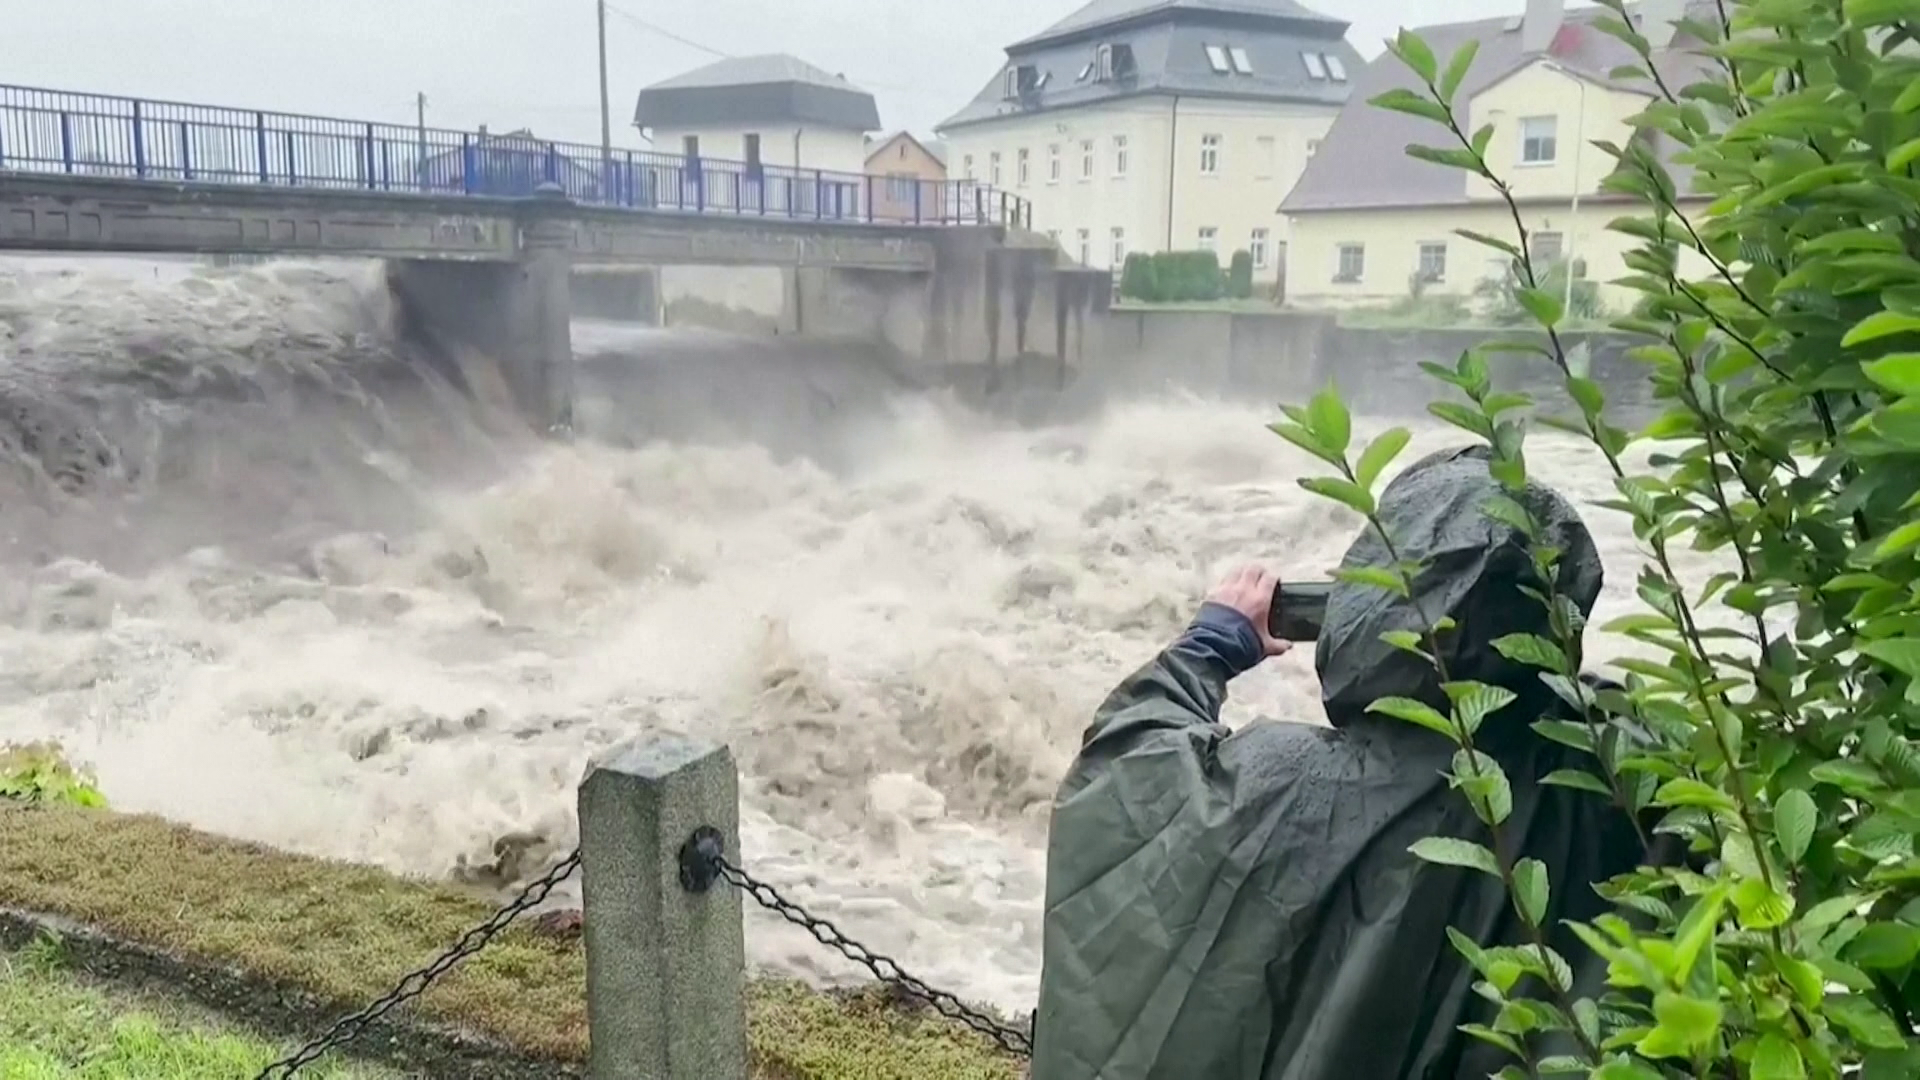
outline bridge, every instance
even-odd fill
[[[797,332],[879,335],[912,356],[938,362],[987,361],[1027,351],[1029,318],[1055,308],[1055,351],[1065,360],[1069,330],[1089,303],[1106,303],[1107,275],[1063,266],[1054,248],[1030,241],[1031,205],[1014,194],[968,180],[909,180],[552,141],[521,131],[498,134],[0,85],[0,250],[376,257],[393,260],[395,292],[430,325],[496,355],[533,419],[543,426],[566,425],[571,411],[570,277],[574,266],[777,266],[787,272]]]

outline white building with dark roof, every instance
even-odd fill
[[[1601,188],[1617,163],[1592,143],[1626,144],[1634,132],[1629,119],[1646,107],[1655,90],[1650,82],[1615,77],[1619,68],[1637,61],[1630,49],[1593,23],[1603,8],[1567,8],[1564,0],[1528,0],[1513,15],[1416,29],[1443,61],[1468,42],[1480,43],[1475,61],[1455,98],[1460,121],[1468,132],[1492,124],[1489,162],[1515,192],[1537,258],[1565,261],[1599,285],[1599,295],[1610,307],[1625,307],[1635,295],[1609,282],[1625,274],[1624,255],[1637,241],[1606,226],[1634,209],[1631,201]],[[1429,121],[1368,105],[1367,100],[1395,87],[1416,88],[1417,80],[1396,57],[1385,53],[1360,74],[1359,86],[1298,183],[1279,206],[1289,222],[1288,297],[1298,305],[1325,308],[1384,305],[1413,294],[1471,297],[1484,280],[1506,276],[1510,258],[1457,235],[1458,228],[1517,241],[1508,206],[1483,179],[1405,155],[1408,144],[1445,145],[1447,134]],[[1686,86],[1712,65],[1681,22],[1686,15],[1718,21],[1711,0],[1641,0],[1628,8],[1669,86]],[[1670,159],[1678,147],[1662,137],[1654,142],[1683,193],[1689,190],[1691,171]]]
[[[880,128],[875,97],[844,79],[791,56],[778,54],[724,59],[648,87],[639,94],[633,121],[650,139],[656,151],[769,166],[859,174],[865,167],[867,134]]]
[[[1345,39],[1347,24],[1286,0],[1094,0],[1046,30],[1007,47],[1007,63],[969,104],[940,125],[950,176],[1005,188],[1032,201],[1033,228],[1052,234],[1069,254],[1089,266],[1118,269],[1129,253],[1213,248],[1224,266],[1238,249],[1254,255],[1257,278],[1272,281],[1283,263],[1284,221],[1274,213],[1347,98],[1364,62]]]

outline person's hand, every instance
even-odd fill
[[[1292,643],[1273,637],[1269,630],[1271,609],[1280,579],[1278,575],[1258,565],[1246,565],[1233,570],[1207,594],[1207,601],[1225,606],[1245,616],[1253,625],[1261,641],[1265,656],[1269,658],[1279,656],[1291,650]]]

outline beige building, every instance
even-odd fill
[[[946,163],[935,150],[904,130],[870,145],[864,170],[869,179],[873,209],[877,217],[897,221],[916,221],[934,219],[942,215],[949,200]]]
[[[786,54],[726,58],[648,87],[639,94],[633,121],[661,154],[742,164],[756,174],[763,168],[801,172],[820,170],[854,180],[864,169],[868,133],[880,127],[874,97],[840,77]]]
[[[1627,306],[1634,294],[1610,282],[1626,273],[1622,256],[1638,242],[1606,226],[1634,209],[1634,201],[1601,190],[1601,182],[1618,164],[1592,144],[1602,140],[1623,146],[1633,134],[1629,119],[1648,104],[1652,91],[1645,83],[1615,79],[1611,73],[1636,59],[1625,46],[1592,24],[1600,8],[1565,10],[1564,0],[1530,0],[1521,15],[1418,29],[1443,62],[1469,40],[1481,43],[1477,58],[1456,99],[1466,131],[1494,125],[1487,158],[1515,191],[1536,257],[1567,259],[1577,274],[1599,282],[1602,299],[1611,307]],[[1393,87],[1416,87],[1412,74],[1392,54],[1384,54],[1366,69],[1351,100],[1321,144],[1320,151],[1279,209],[1290,225],[1287,277],[1289,301],[1303,307],[1335,308],[1387,304],[1414,292],[1471,296],[1484,279],[1506,275],[1509,257],[1456,234],[1461,228],[1512,241],[1517,236],[1509,209],[1487,182],[1461,171],[1411,158],[1403,152],[1408,144],[1446,145],[1447,135],[1429,121],[1369,106],[1366,101]],[[1632,9],[1642,34],[1655,45],[1664,77],[1686,79],[1706,61],[1688,52],[1700,46],[1676,24],[1687,11],[1686,0],[1644,0]],[[1690,171],[1669,161],[1668,168],[1685,192]],[[1675,146],[1655,147],[1669,160]]]
[[[1259,280],[1274,281],[1285,257],[1285,222],[1272,211],[1293,185],[1349,95],[1364,63],[1345,39],[1347,24],[1286,0],[1094,0],[1052,27],[1007,47],[1007,62],[973,101],[940,126],[951,177],[1006,189],[1031,201],[1033,229],[1053,236],[1070,256],[1087,266],[1118,269],[1129,252],[1213,249],[1225,265],[1237,249],[1251,252]]]

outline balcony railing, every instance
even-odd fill
[[[173,183],[254,185],[427,196],[526,197],[550,182],[581,204],[632,210],[890,225],[1031,227],[1030,204],[1016,195],[968,180],[922,180],[744,162],[552,141],[521,132],[461,131],[0,85],[0,170]]]

